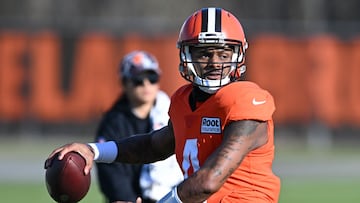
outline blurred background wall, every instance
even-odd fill
[[[358,138],[360,122],[360,83],[358,79],[360,72],[360,1],[354,0],[301,0],[297,1],[277,0],[238,0],[220,1],[188,0],[176,1],[154,0],[143,1],[125,0],[74,0],[70,1],[50,0],[0,0],[0,136],[48,136],[80,134],[92,137],[102,112],[110,106],[121,90],[118,84],[117,65],[122,56],[133,49],[143,49],[151,52],[158,57],[163,73],[161,84],[164,90],[171,95],[176,88],[185,83],[178,73],[178,51],[176,47],[177,36],[182,23],[188,16],[201,7],[216,6],[230,11],[238,17],[243,24],[250,46],[247,53],[247,71],[245,77],[260,84],[274,95],[277,107],[274,117],[278,134],[304,139],[310,145],[330,147],[340,137],[339,141],[349,140],[350,145]]]

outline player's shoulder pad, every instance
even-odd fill
[[[269,120],[270,120],[275,109],[274,101],[272,95],[267,91],[261,88],[256,84],[252,82],[241,81],[233,83],[221,89],[220,96],[221,100],[227,104],[223,105],[229,105],[230,110],[229,116],[236,120],[243,119]]]
[[[185,96],[190,93],[192,89],[192,85],[190,84],[186,84],[180,87],[172,94],[171,98],[171,102],[178,100],[180,98]]]

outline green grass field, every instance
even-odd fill
[[[17,183],[0,183],[0,202],[13,203],[21,203],[25,202],[34,203],[47,203],[54,202],[48,194],[46,187],[44,183],[23,183],[25,184]],[[88,193],[81,202],[86,203],[99,203],[103,202],[97,186],[93,184],[90,189]]]
[[[280,198],[280,203],[326,203],[351,203],[360,202],[360,195],[359,191],[360,187],[360,179],[355,180],[353,179],[338,180],[340,179],[332,180],[328,180],[305,179],[301,180],[284,180],[282,186]]]
[[[344,180],[324,180],[320,181],[312,180],[284,180],[282,184],[282,189],[279,203],[318,203],[322,202],[331,203],[351,203],[360,202],[360,195],[359,191],[360,187],[360,179],[355,180],[351,179]],[[3,183],[0,186],[0,194],[1,202],[12,203],[21,203],[25,202],[44,203],[54,202],[47,193],[45,185],[41,183],[35,184],[25,184]],[[98,190],[97,185],[93,184],[90,189],[89,193],[87,195],[80,203],[99,203],[104,202]]]

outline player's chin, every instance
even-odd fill
[[[221,75],[210,75],[212,76],[208,76],[204,79],[208,80],[212,80],[216,81],[217,80],[221,80],[222,79]]]

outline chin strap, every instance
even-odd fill
[[[199,89],[204,92],[209,94],[213,94],[217,92],[218,91],[220,87],[209,87],[199,86]]]

